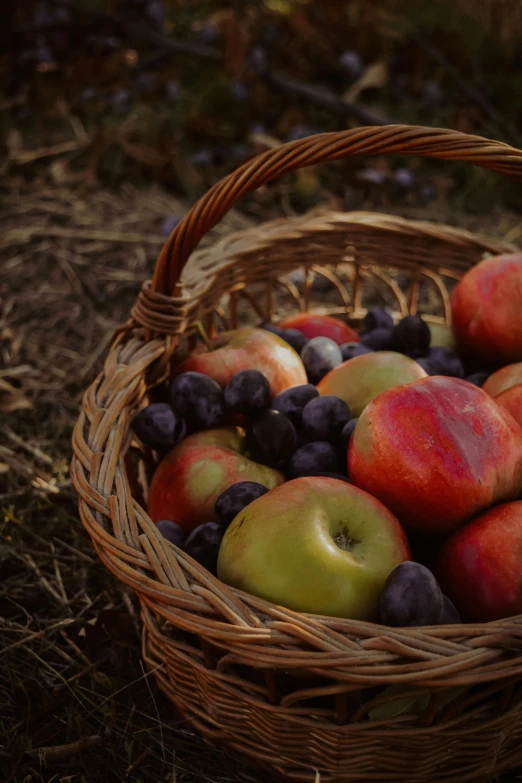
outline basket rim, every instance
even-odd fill
[[[295,648],[283,656],[284,645],[299,645],[299,666],[336,672],[338,680],[375,684],[397,682],[446,686],[511,677],[522,672],[522,614],[492,622],[394,629],[374,623],[292,611],[223,584],[185,553],[164,540],[144,509],[132,495],[122,455],[130,444],[130,409],[137,406],[145,393],[144,371],[172,354],[172,340],[168,336],[147,341],[144,330],[132,319],[117,335],[99,375],[84,392],[81,412],[74,429],[71,477],[79,499],[80,516],[103,563],[121,580],[133,588],[145,606],[177,627],[191,630],[244,660],[274,666],[274,655],[263,655],[263,651],[279,649],[280,666],[297,654]],[[459,241],[481,245],[481,238],[469,231],[426,221],[416,221],[378,213],[377,223],[394,225],[393,230],[431,232],[440,225]],[[365,662],[363,669],[382,665],[384,674],[356,673],[362,658]],[[375,213],[337,213],[350,221],[364,220]],[[102,515],[112,521],[112,534],[99,522]],[[515,652],[517,662],[506,658],[508,648]],[[161,296],[179,306],[179,298]],[[278,226],[290,218],[269,221]],[[355,663],[348,675],[342,667]],[[233,632],[237,635],[232,641],[226,637]],[[224,238],[213,247],[218,247],[229,238]],[[494,247],[497,240],[486,240]]]

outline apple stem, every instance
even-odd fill
[[[347,551],[351,551],[355,542],[353,539],[348,536],[344,530],[343,530],[334,537],[334,541],[337,546],[342,550]]]

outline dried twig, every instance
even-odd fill
[[[36,760],[44,766],[50,763],[62,762],[81,754],[88,750],[99,748],[105,744],[105,739],[98,735],[93,735],[84,739],[58,746],[52,746],[36,748],[26,752],[26,755]]]
[[[0,655],[2,655],[9,651],[21,646],[26,645],[35,640],[59,628],[62,628],[75,622],[72,618],[66,618],[37,632],[32,633],[22,639],[12,643],[5,647],[0,651]]]

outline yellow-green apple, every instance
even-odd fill
[[[204,353],[193,353],[186,359],[172,368],[173,376],[188,371],[194,371],[202,373],[214,379],[223,388],[238,371],[249,369],[258,370],[266,376],[270,384],[272,397],[287,388],[307,383],[306,371],[298,354],[290,345],[276,335],[266,330],[244,327],[219,336],[213,344],[214,349]]]
[[[390,389],[380,395],[368,405],[358,420],[348,451],[348,472],[353,483],[380,499],[408,529],[435,534],[448,533],[493,504],[517,498],[522,489],[522,430],[510,414],[482,390],[463,380],[439,376],[431,376],[411,384]]]
[[[173,520],[188,532],[203,523],[216,520],[215,503],[223,491],[233,484],[245,481],[256,482],[270,489],[282,483],[285,479],[279,471],[252,461],[245,456],[245,435],[236,426],[205,431],[191,435],[171,450],[159,464],[152,479],[148,499],[148,511],[152,521]]]
[[[455,351],[455,341],[451,325],[438,323],[427,323],[431,334],[430,345],[432,347],[438,347],[436,346],[445,347]]]
[[[339,345],[349,342],[355,342],[359,341],[359,335],[349,325],[337,318],[331,316],[304,312],[287,318],[277,325],[283,329],[295,329],[299,331],[308,339],[320,336],[330,338]]]
[[[410,553],[406,535],[397,520],[378,500],[344,481],[322,477],[303,477],[288,482],[255,500],[236,516],[224,536],[218,559],[218,576],[225,583],[292,610],[362,620],[374,620],[377,615],[380,592],[388,575],[400,562],[409,559]]]
[[[454,335],[460,352],[483,362],[492,368],[510,362],[522,361],[522,252],[497,256],[482,261],[468,271],[456,286],[451,297],[452,319]]]
[[[396,386],[413,382],[426,377],[426,372],[416,361],[402,354],[391,351],[376,351],[371,353],[360,355],[350,359],[328,373],[319,383],[317,387],[321,395],[333,395],[345,401],[350,407],[354,416],[359,416],[368,403],[382,392]]]
[[[510,364],[491,374],[482,385],[482,389],[493,397],[496,397],[505,391],[516,385],[522,384],[522,362]]]
[[[435,567],[435,571],[443,590],[453,602],[463,617],[469,621],[487,622],[522,614],[522,501],[517,501],[496,506],[474,519],[451,536],[444,544]]]

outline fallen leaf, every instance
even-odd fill
[[[388,71],[385,62],[375,62],[367,67],[363,73],[349,88],[343,95],[342,99],[347,102],[352,102],[356,101],[361,93],[365,90],[371,88],[380,88],[386,85],[388,81]]]
[[[9,413],[17,410],[28,409],[33,407],[31,402],[26,398],[22,391],[16,388],[3,379],[0,379],[0,412],[5,413]]]

